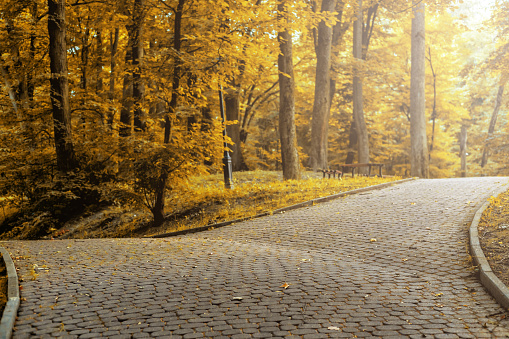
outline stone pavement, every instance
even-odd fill
[[[507,178],[468,178],[458,179],[411,181],[380,190],[358,194],[310,207],[261,218],[206,232],[164,239],[122,239],[4,242],[0,244],[10,251],[22,279],[21,302],[13,338],[39,337],[122,338],[165,337],[172,338],[227,337],[232,338],[261,338],[284,337],[323,338],[329,337],[438,338],[504,338],[509,336],[509,322],[503,309],[484,291],[471,265],[467,251],[468,226],[475,212],[494,190],[507,183]]]

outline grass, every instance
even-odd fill
[[[384,178],[372,177],[346,177],[341,180],[335,179],[322,179],[322,174],[309,172],[304,173],[301,180],[293,180],[283,181],[281,172],[255,171],[234,173],[234,189],[225,189],[222,174],[211,175],[192,178],[184,189],[172,195],[167,204],[168,219],[163,226],[156,229],[150,229],[145,235],[184,230],[257,215],[262,213],[269,212],[298,203],[355,189],[402,179],[397,177]]]
[[[490,204],[484,211],[478,226],[479,236],[482,249],[493,271],[499,279],[509,286],[509,191],[500,194],[498,197],[491,197],[489,200]]]
[[[185,230],[253,216],[314,199],[360,188],[398,180],[398,177],[355,177],[347,176],[341,180],[337,178],[322,179],[322,173],[305,172],[300,180],[282,180],[282,173],[271,171],[251,171],[249,172],[236,172],[233,176],[234,189],[225,189],[222,174],[207,175],[191,177],[185,184],[171,190],[166,201],[166,220],[160,227],[153,227],[151,220],[151,213],[146,209],[134,206],[111,206],[97,212],[85,214],[62,225],[54,225],[40,238],[47,239],[72,238],[101,238],[140,237]],[[8,233],[2,235],[2,239],[34,239],[28,236],[39,224],[35,218],[32,222],[23,223],[21,229],[12,234]]]

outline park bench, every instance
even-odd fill
[[[341,164],[334,166],[339,168],[341,170],[332,170],[328,169],[326,170],[322,170],[323,175],[323,179],[327,173],[329,179],[333,174],[335,179],[336,175],[337,174],[338,174],[338,178],[341,178],[345,172],[349,171],[351,168],[352,177],[354,177],[356,168],[367,167],[368,167],[368,176],[371,176],[372,168],[373,167],[378,167],[378,176],[382,178],[382,168],[385,164],[375,163],[360,163],[355,164]]]
[[[327,169],[320,171],[323,173],[323,177],[324,179],[327,174],[329,179],[330,178],[332,174],[336,179],[336,174],[338,175],[338,179],[343,177],[343,172],[339,170],[334,170]]]

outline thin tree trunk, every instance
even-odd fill
[[[345,160],[345,164],[353,164],[354,160],[355,160],[357,140],[357,129],[355,124],[355,120],[352,120],[351,123],[349,136],[349,140],[347,152],[347,156]]]
[[[120,121],[119,136],[125,137],[130,136],[132,131],[132,112],[131,112],[133,105],[133,85],[132,72],[126,70],[124,74],[123,85],[122,102],[122,106],[120,114]],[[126,50],[125,62],[128,68],[132,60],[132,47],[134,43],[133,40],[133,29],[130,25],[127,26],[128,36],[128,46]]]
[[[293,70],[292,41],[292,37],[288,30],[285,29],[278,33],[278,40],[280,48],[280,52],[278,58],[279,82],[280,92],[279,125],[281,148],[282,167],[284,180],[296,179],[300,179],[300,169],[298,152],[296,147],[297,141],[295,122],[295,80]],[[281,1],[278,5],[278,16],[280,21],[284,21],[285,11],[285,3]]]
[[[328,164],[327,153],[328,141],[327,143],[330,106],[330,76],[331,58],[332,36],[332,27],[328,26],[323,20],[318,24],[318,39],[316,51],[317,57],[317,63],[315,79],[315,94],[313,108],[311,127],[311,137],[310,166],[314,172],[321,168],[327,168]],[[322,13],[327,12],[332,12],[335,10],[336,0],[323,0],[321,10]]]
[[[357,147],[358,163],[369,163],[369,144],[367,128],[364,117],[363,108],[363,92],[362,81],[360,76],[359,63],[361,62],[363,54],[362,52],[363,46],[362,22],[363,18],[362,11],[362,0],[358,0],[357,17],[354,23],[354,31],[353,40],[354,44],[353,49],[353,53],[357,63],[354,68],[353,89],[353,114],[356,128],[357,140]],[[359,169],[359,173],[367,174],[367,169]]]
[[[116,69],[116,54],[118,49],[119,35],[119,28],[115,28],[115,33],[110,33],[110,74],[109,85],[108,98],[112,103],[115,98],[115,85],[116,73],[115,75]],[[108,120],[108,124],[112,129],[113,127],[114,118],[115,114],[115,110],[112,108],[109,113]]]
[[[495,107],[491,118],[489,127],[488,131],[488,135],[485,141],[485,145],[482,156],[481,165],[482,169],[487,164],[489,152],[489,149],[495,128],[498,115],[501,106],[503,95],[504,89],[504,85],[500,85],[498,90]]]
[[[89,43],[90,29],[87,27],[85,30],[84,36],[82,37],[81,56],[81,88],[85,90],[87,89],[88,85],[88,73],[89,47]]]
[[[175,13],[173,47],[176,56],[173,69],[173,73],[172,94],[169,106],[169,111],[166,115],[164,129],[164,138],[163,143],[168,145],[171,141],[172,126],[173,117],[170,117],[170,114],[174,115],[176,111],[178,103],[178,89],[180,85],[181,71],[182,65],[179,54],[181,50],[182,28],[182,19],[185,0],[179,0]],[[164,222],[164,215],[165,203],[166,189],[169,173],[163,170],[163,172],[160,177],[158,185],[155,192],[155,201],[152,210],[154,221],[154,225],[157,226]]]
[[[26,132],[27,126],[26,121],[26,112],[29,108],[28,104],[29,98],[27,79],[28,78],[23,67],[20,57],[20,48],[17,33],[14,28],[14,22],[9,18],[6,23],[7,37],[11,46],[10,50],[10,54],[13,66],[11,67],[0,65],[1,70],[1,74],[4,79],[4,83],[9,95],[14,112],[22,130]],[[10,82],[12,78],[13,83]]]
[[[424,12],[425,8],[424,3],[419,0],[413,0],[414,7],[413,11],[414,17],[412,20],[411,45],[411,78],[410,101],[410,116],[411,152],[410,156],[411,164],[411,175],[415,177],[429,178],[429,161],[426,132],[425,103],[425,14]]]
[[[231,154],[232,166],[232,171],[246,171],[248,168],[243,157],[240,136],[240,125],[238,121],[240,120],[240,103],[239,92],[235,89],[230,89],[226,91],[224,99],[225,107],[225,113],[227,121],[237,121],[237,123],[228,125],[227,128],[227,134],[231,139],[233,143],[228,146],[232,150]]]
[[[50,84],[50,95],[52,106],[54,125],[54,136],[58,170],[65,173],[74,169],[77,163],[73,147],[71,125],[71,119],[69,101],[66,36],[65,5],[65,0],[48,0],[48,22],[49,44],[50,69],[51,73]]]
[[[431,50],[432,49],[428,48],[428,57],[427,57],[431,70],[433,78],[433,105],[431,118],[432,120],[432,128],[431,141],[429,149],[429,161],[431,164],[431,154],[434,148],[435,134],[435,129],[437,114],[436,108],[437,104],[437,87],[436,83],[437,77],[434,68],[431,55]]]
[[[460,140],[460,147],[461,167],[461,177],[466,177],[467,175],[467,157],[466,159],[467,151],[467,127],[466,125],[462,125],[461,129]]]
[[[362,81],[360,81],[360,85],[354,86],[356,93],[357,103],[353,102],[354,109],[357,105],[357,109],[353,112],[349,138],[349,142],[347,156],[344,163],[349,164],[354,163],[355,155],[359,153],[359,148],[363,149],[362,154],[362,158],[364,158],[366,153],[369,161],[369,137],[366,126],[362,106],[362,116],[356,115],[357,110],[361,108],[363,102],[362,87]],[[355,29],[356,45],[360,41],[361,47],[361,52],[359,58],[359,47],[356,46],[356,58],[359,59],[366,60],[375,22],[377,17],[378,3],[376,3],[370,6],[367,11],[367,18],[365,24],[363,21],[363,9],[362,2],[358,2],[359,10],[357,13],[357,19],[355,22],[360,28]],[[359,128],[363,130],[364,145],[359,144]],[[361,119],[362,121],[359,127],[356,121]],[[366,173],[368,170],[361,169],[361,173]],[[367,161],[364,159],[364,161],[358,160],[360,162]],[[358,32],[360,29],[361,33]]]
[[[104,64],[103,59],[103,48],[102,33],[100,29],[98,29],[96,38],[97,44],[97,49],[96,78],[96,93],[99,94],[103,91],[104,86],[103,85],[102,72]]]
[[[145,130],[144,113],[142,105],[142,102],[144,94],[144,87],[142,81],[141,60],[143,56],[143,48],[142,37],[144,14],[144,0],[134,0],[133,21],[133,40],[132,51],[133,81],[134,127],[135,131],[141,131]]]

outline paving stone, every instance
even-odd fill
[[[163,239],[106,239],[2,242],[3,246],[16,257],[27,257],[15,261],[21,277],[29,277],[30,268],[42,262],[50,269],[35,280],[24,279],[21,302],[13,338],[38,337],[158,337],[259,338],[278,337],[319,338],[325,337],[444,338],[475,338],[504,337],[509,331],[509,321],[493,315],[505,312],[485,291],[467,263],[468,226],[476,210],[496,189],[506,183],[508,178],[483,178],[417,180],[377,190],[349,196],[313,206],[255,219],[210,231]],[[495,324],[499,327],[484,328],[483,324]]]

